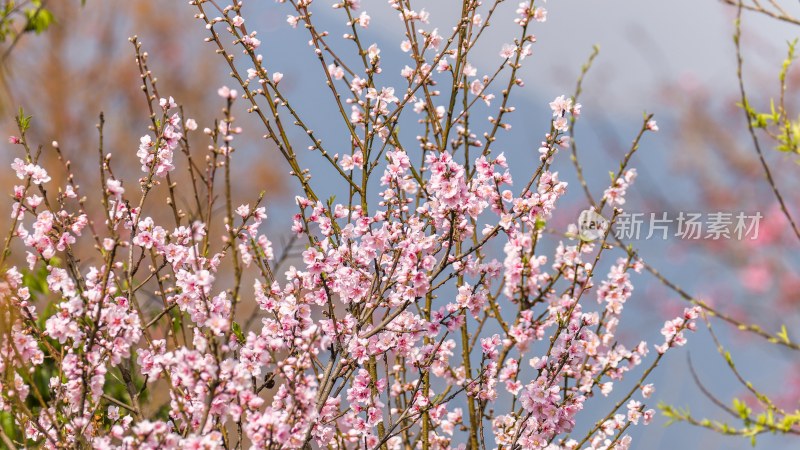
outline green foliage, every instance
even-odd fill
[[[38,35],[48,30],[51,26],[57,22],[55,17],[51,10],[47,9],[42,2],[42,0],[0,0],[0,43],[10,42],[9,47],[2,52],[3,60],[17,42],[24,34],[31,33]],[[86,4],[86,0],[81,0],[79,5],[83,6]]]
[[[714,332],[710,321],[705,321],[712,338],[716,344],[718,353],[722,356],[730,371],[749,394],[755,396],[755,406],[737,398],[731,399],[731,406],[726,406],[722,400],[716,398],[701,384],[693,368],[691,369],[696,381],[705,395],[742,425],[722,422],[705,419],[698,419],[692,416],[688,409],[681,409],[662,403],[658,407],[668,420],[667,426],[676,422],[684,422],[692,425],[709,429],[720,434],[745,437],[755,446],[757,436],[764,433],[781,434],[795,434],[797,430],[795,425],[800,424],[800,410],[788,411],[781,408],[766,394],[761,391],[751,382],[746,380],[735,364],[732,354],[722,345]],[[767,339],[770,343],[778,345],[790,342],[786,326],[782,326],[781,331],[774,336]],[[752,331],[757,328],[752,325],[741,324],[738,328],[743,331]]]
[[[752,412],[752,409],[748,407],[746,403],[734,397],[733,402],[733,407],[734,411],[738,414],[741,419],[747,420]]]
[[[18,126],[20,130],[23,134],[29,129],[32,116],[26,116],[24,112],[22,107],[20,106],[18,111],[17,120]]]
[[[787,327],[784,325],[781,326],[781,330],[777,335],[777,337],[781,339],[782,342],[786,343],[790,343],[791,341],[788,335]]]
[[[19,442],[22,438],[22,434],[20,430],[18,430],[14,422],[14,419],[11,413],[6,411],[0,411],[0,425],[5,433],[11,440],[15,442]]]
[[[14,1],[5,1],[2,5],[2,9],[0,9],[0,42],[5,42],[8,36],[12,35],[13,29],[13,21]]]
[[[775,147],[777,151],[796,153],[800,153],[800,117],[795,120],[790,119],[783,114],[775,110],[774,101],[771,101],[771,111],[768,113],[759,113],[751,109],[748,112],[751,118],[751,122],[754,128],[761,129],[767,129],[772,126],[778,127],[773,136],[777,143]]]
[[[46,267],[42,266],[35,272],[25,271],[23,274],[23,282],[26,287],[28,287],[32,295],[39,295],[48,294],[49,290],[46,278],[48,273]],[[57,258],[51,258],[51,265],[58,267],[60,264]]]
[[[243,334],[243,332],[240,325],[235,321],[233,321],[232,324],[232,330],[237,339],[240,343],[244,343],[245,342],[245,338]]]
[[[47,30],[55,21],[53,14],[48,10],[40,6],[34,9],[29,9],[25,11],[27,21],[23,32],[33,32],[38,35]]]
[[[783,62],[779,73],[780,91],[780,96],[777,106],[775,99],[770,100],[770,112],[760,112],[751,107],[746,100],[742,106],[747,112],[752,128],[765,130],[776,142],[775,149],[781,152],[792,153],[800,153],[800,117],[792,120],[784,105],[784,96],[787,89],[786,80],[788,72],[796,58],[796,48],[798,39],[787,43],[788,47],[787,55]]]
[[[688,408],[679,408],[663,403],[659,403],[658,407],[664,416],[668,418],[667,427],[677,422],[684,422],[696,426],[709,429],[724,435],[745,437],[750,440],[751,445],[755,446],[757,436],[767,432],[774,434],[783,434],[787,433],[800,422],[800,409],[789,414],[770,406],[764,411],[754,416],[752,408],[744,401],[734,397],[732,401],[732,407],[727,411],[741,420],[741,428],[721,421],[706,419],[698,419],[692,416]]]
[[[52,12],[43,5],[41,0],[32,0],[27,4],[24,2],[21,4],[13,0],[4,1],[0,10],[0,43],[9,39],[16,40],[21,34],[32,32],[38,35],[47,30],[55,22],[55,18]],[[15,21],[18,19],[24,20],[24,25],[21,27],[15,27]]]

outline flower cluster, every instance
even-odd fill
[[[165,177],[168,172],[174,170],[173,159],[173,153],[182,137],[181,128],[181,119],[177,113],[167,117],[154,142],[150,135],[141,136],[139,147],[137,154],[140,160],[142,172],[149,173],[153,168],[153,175],[160,178]],[[160,103],[165,112],[177,106],[170,96],[169,100],[161,99]]]

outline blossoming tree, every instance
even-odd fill
[[[398,86],[383,71],[380,47],[362,41],[361,29],[375,25],[356,0],[330,4],[308,0],[279,1],[293,27],[304,28],[346,140],[323,144],[280,85],[285,75],[271,69],[239,1],[225,7],[215,0],[196,0],[191,3],[209,33],[207,40],[229,67],[237,86],[219,88],[222,116],[204,129],[183,115],[174,98],[160,95],[140,41],[132,39],[152,127],[139,141],[140,179],[122,179],[104,142],[101,120],[97,158],[102,187],[85,189],[71,176],[70,161],[57,144],[45,148],[27,140],[31,119],[19,111],[18,132],[8,143],[20,154],[11,167],[19,182],[13,191],[12,226],[4,237],[0,361],[0,405],[13,421],[15,432],[0,434],[5,446],[56,448],[370,448],[625,449],[630,445],[629,427],[652,420],[648,377],[671,347],[683,345],[701,309],[695,305],[663,325],[663,340],[655,345],[619,339],[616,332],[626,302],[634,292],[630,275],[644,266],[632,248],[617,243],[609,234],[637,172],[628,165],[644,134],[658,129],[651,115],[644,118],[639,134],[592,211],[609,220],[598,236],[587,236],[581,229],[553,230],[547,226],[567,188],[550,166],[571,145],[570,128],[581,112],[576,96],[560,96],[551,103],[552,120],[543,124],[539,163],[514,184],[497,137],[511,128],[512,94],[525,86],[518,73],[536,41],[533,32],[546,21],[546,9],[530,0],[519,4],[514,22],[500,25],[509,35],[495,71],[483,76],[471,62],[472,51],[503,2],[464,0],[450,32],[428,28],[429,14],[406,0],[390,0],[406,37],[398,45],[409,56]],[[234,110],[246,110],[260,119],[266,139],[278,149],[299,189],[291,232],[304,247],[297,261],[281,256],[263,230],[267,214],[261,195],[233,199],[231,169],[239,133]],[[350,193],[342,203],[329,199],[328,183],[317,183],[297,159],[300,152],[313,152]],[[345,21],[348,56],[312,20],[312,10],[333,6]],[[152,219],[163,203],[155,193],[160,185],[172,214],[167,222]],[[25,247],[27,266],[8,267],[10,250]],[[44,167],[38,163],[43,152],[55,152],[60,167]],[[604,397],[611,399],[602,415],[583,407]],[[478,104],[497,111],[487,119],[474,116]],[[242,318],[241,306],[255,301],[258,313]],[[48,172],[65,171],[64,185],[55,185]],[[172,181],[178,171],[186,173],[184,185]],[[296,126],[306,142],[289,137]],[[79,251],[78,241],[91,243],[92,250]],[[609,258],[610,271],[594,273]],[[401,123],[419,134],[400,133]]]

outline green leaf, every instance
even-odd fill
[[[25,116],[24,112],[22,107],[20,105],[18,112],[17,119],[19,127],[22,133],[28,130],[30,126],[30,120],[32,116]]]
[[[39,8],[26,10],[25,13],[27,18],[27,22],[24,29],[25,32],[34,31],[37,35],[47,30],[55,21],[53,14],[48,10],[42,7]]]
[[[177,335],[181,333],[183,329],[182,316],[180,312],[180,311],[179,311],[173,315],[171,313],[172,317],[171,320],[173,332]]]
[[[744,401],[739,400],[738,398],[733,398],[733,408],[737,413],[741,419],[745,420],[749,417],[752,411],[747,405]]]
[[[239,342],[243,343],[246,341],[245,340],[241,327],[237,322],[233,321],[232,323],[232,327],[231,327],[234,334]]]
[[[788,336],[788,331],[785,325],[781,325],[781,330],[777,335],[784,343],[789,344],[790,340]]]

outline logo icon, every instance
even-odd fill
[[[603,237],[608,229],[608,221],[599,214],[592,208],[589,208],[580,213],[578,221],[578,226],[579,236],[581,240],[589,242]]]

